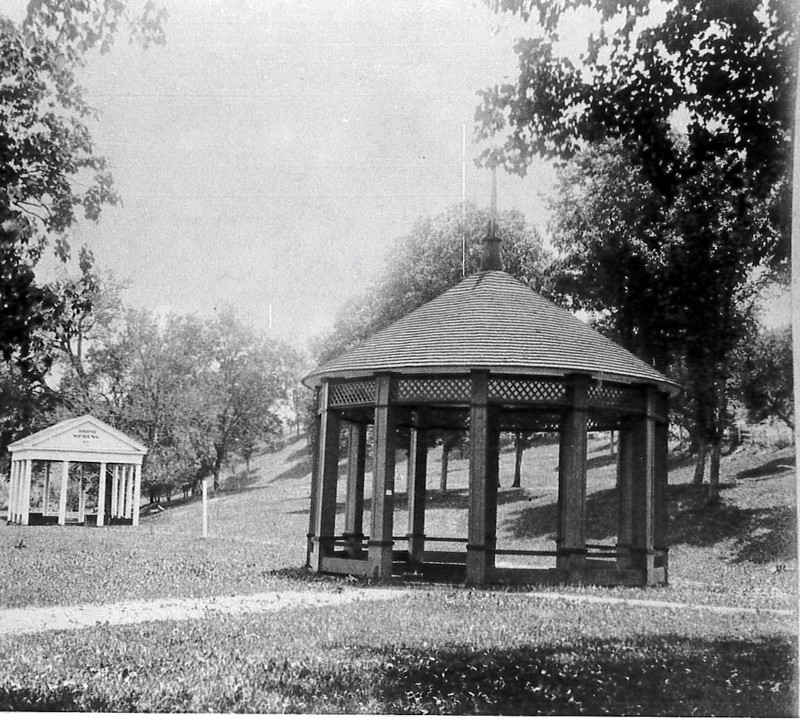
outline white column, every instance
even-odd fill
[[[22,490],[24,470],[24,461],[18,459],[17,464],[15,479],[14,508],[14,521],[17,523],[21,523],[22,508]]]
[[[41,511],[43,516],[46,516],[48,508],[48,500],[50,488],[49,486],[50,482],[50,470],[51,464],[49,460],[44,463],[44,479],[43,486],[42,507]]]
[[[30,498],[31,491],[32,469],[32,459],[27,459],[24,464],[23,490],[22,493],[22,516],[21,520],[22,524],[27,525],[29,522]]]
[[[119,511],[118,516],[123,519],[126,515],[127,480],[128,475],[127,472],[128,466],[123,464],[120,468],[119,495]]]
[[[125,517],[129,519],[133,518],[133,501],[134,483],[132,475],[133,466],[127,465],[126,492],[126,506]]]
[[[84,466],[81,464],[78,489],[78,521],[82,523],[85,519],[86,505],[86,489],[84,477]]]
[[[119,517],[119,472],[120,468],[118,464],[114,464],[112,471],[111,504],[110,502],[110,517]]]
[[[133,512],[132,516],[133,522],[133,526],[138,526],[139,522],[139,517],[141,485],[141,465],[137,464],[134,469],[135,475],[135,479],[133,495]]]
[[[106,480],[107,464],[104,462],[100,462],[100,471],[97,502],[97,513],[96,526],[100,527],[104,525],[104,514],[106,498]]]
[[[16,490],[18,465],[18,461],[12,461],[11,464],[10,475],[9,492],[7,516],[7,521],[12,522],[16,522]]]
[[[69,477],[69,461],[64,460],[62,464],[62,472],[59,507],[59,515],[58,524],[64,525],[66,521],[67,490]]]

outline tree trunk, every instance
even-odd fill
[[[709,472],[709,487],[707,499],[708,503],[717,503],[719,500],[719,489],[720,467],[722,444],[721,437],[717,437],[711,444],[711,454]]]
[[[215,457],[213,477],[213,488],[215,496],[220,490],[220,476],[221,468],[223,461],[223,456],[221,452],[217,452]]]
[[[450,446],[449,442],[445,439],[442,444],[441,468],[440,475],[440,491],[447,491],[447,478],[449,462]]]
[[[521,468],[524,449],[521,432],[517,432],[515,435],[515,464],[514,477],[512,485],[512,488],[517,488],[521,487]]]
[[[701,485],[704,479],[707,447],[707,439],[703,436],[697,437],[697,462],[695,468],[693,480],[693,484],[697,485]]]

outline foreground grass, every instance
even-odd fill
[[[337,607],[286,610],[274,615],[210,615],[207,619],[91,629],[6,638],[0,660],[0,710],[226,712],[688,715],[796,716],[796,619],[770,612],[721,614],[703,610],[586,604],[527,596],[521,591],[482,591],[421,585],[407,598]],[[336,592],[349,582],[302,575],[308,507],[308,462],[300,443],[262,459],[256,471],[211,503],[209,540],[200,539],[200,505],[195,501],[143,519],[140,528],[21,527],[0,525],[0,607],[240,594],[283,589]],[[647,589],[558,588],[547,591],[765,609],[790,609],[797,605],[795,480],[790,450],[740,453],[724,458],[722,503],[709,508],[689,482],[691,466],[678,464],[670,474],[671,586]],[[525,456],[530,467],[519,490],[507,487],[512,454],[504,454],[498,529],[502,546],[538,548],[552,544],[554,529],[554,448],[545,446]],[[606,541],[614,530],[613,467],[601,446],[594,445],[587,502],[590,539]],[[454,460],[450,492],[434,498],[429,525],[439,536],[462,536],[466,517],[464,464]],[[403,484],[398,482],[396,525],[403,532]]]
[[[565,601],[536,599],[518,594],[436,588],[387,602],[238,617],[220,615],[201,621],[100,628],[9,639],[0,666],[0,710],[138,711],[357,713],[391,713],[788,716],[794,714],[795,645],[790,618],[777,616],[709,615],[700,612],[573,604]]]

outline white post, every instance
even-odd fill
[[[25,461],[24,466],[24,470],[22,509],[22,524],[27,525],[29,522],[30,498],[32,474],[32,460],[30,459]]]
[[[141,465],[137,464],[134,468],[135,476],[135,480],[133,494],[133,513],[132,517],[133,521],[133,526],[138,526],[139,522],[139,516],[141,497]]]
[[[120,466],[114,463],[112,471],[112,482],[111,495],[110,516],[112,517],[119,517],[119,476]]]
[[[128,519],[132,519],[133,513],[133,498],[134,484],[132,474],[132,468],[129,464],[126,468],[126,506],[125,517]]]
[[[50,489],[50,477],[51,463],[48,459],[45,463],[42,504],[42,513],[43,517],[47,515],[48,511],[48,501]]]
[[[104,462],[100,462],[100,471],[97,502],[97,513],[96,526],[100,527],[104,525],[104,514],[106,498],[106,482],[107,464]]]
[[[82,523],[85,521],[86,502],[86,490],[84,478],[84,467],[81,463],[78,487],[78,521]]]
[[[11,466],[7,519],[9,522],[16,522],[17,480],[19,461],[12,461]]]
[[[66,522],[66,513],[67,491],[69,476],[69,462],[64,459],[62,466],[62,475],[60,491],[59,514],[58,524],[63,526]]]
[[[23,480],[24,472],[24,461],[20,460],[17,464],[17,469],[15,481],[15,494],[14,507],[15,523],[21,523],[22,511]]]
[[[202,483],[202,536],[205,540],[208,536],[208,503],[207,480],[203,478]]]

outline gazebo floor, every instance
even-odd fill
[[[649,569],[637,567],[622,567],[613,561],[588,560],[583,565],[569,568],[489,567],[486,571],[486,586],[532,585],[545,586],[620,586],[637,587],[667,585],[668,573],[666,563]],[[410,563],[407,559],[407,552],[396,552],[392,565],[392,578],[453,583],[467,583],[466,572],[466,555],[463,561]],[[373,570],[366,557],[353,558],[344,556],[324,557],[320,572],[337,575],[372,576]]]

